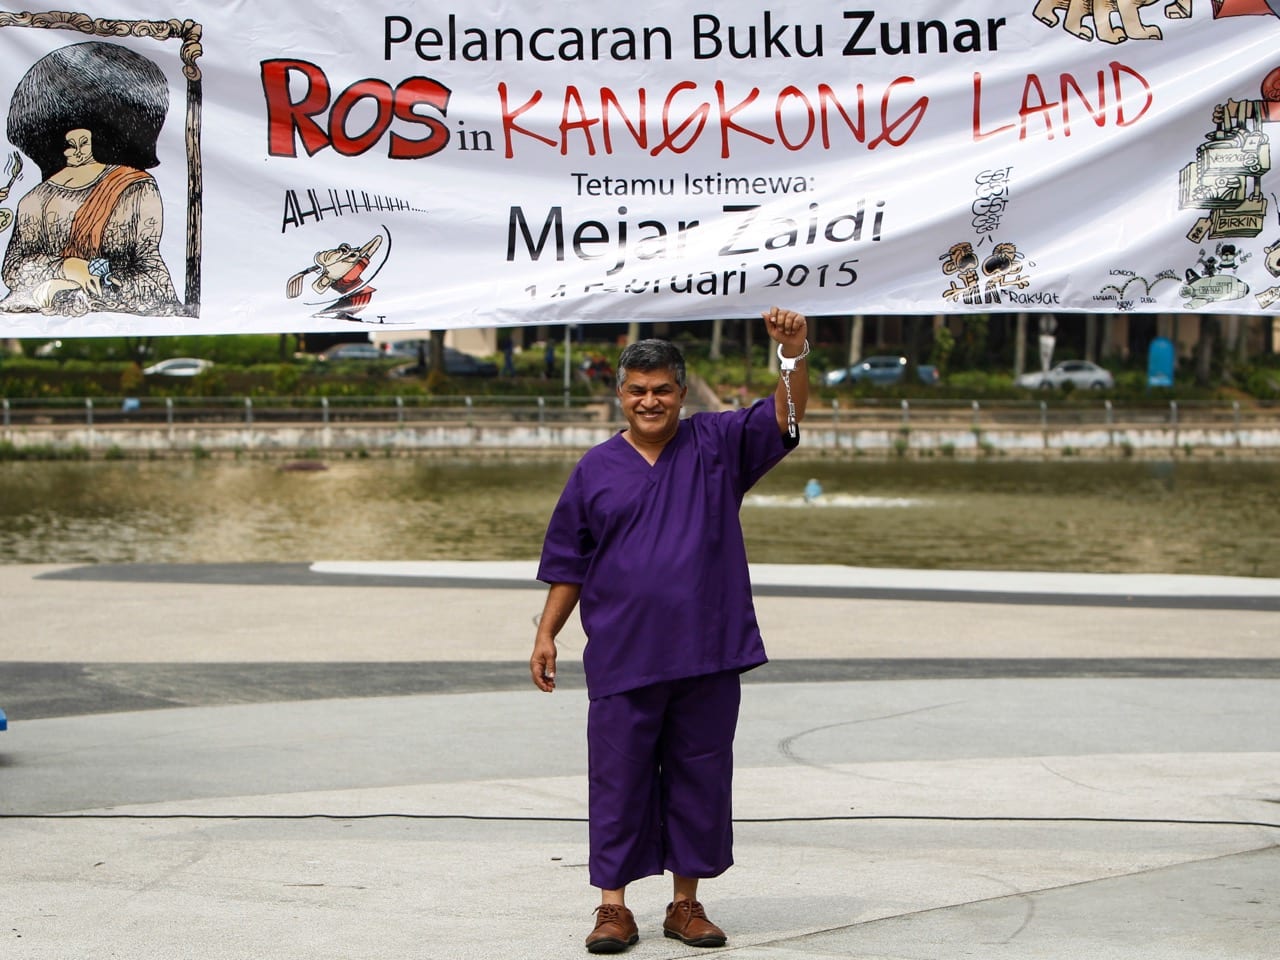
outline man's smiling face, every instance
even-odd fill
[[[649,371],[625,371],[625,380],[616,388],[633,440],[649,444],[661,444],[672,438],[678,429],[681,409],[687,390],[678,385],[675,372],[669,369],[658,369]]]

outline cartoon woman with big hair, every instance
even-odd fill
[[[154,178],[144,171],[157,166],[156,145],[168,107],[168,83],[156,63],[117,44],[94,41],[58,48],[37,61],[20,81],[11,99],[7,138],[40,168],[43,180],[20,200],[0,275],[10,291],[0,310],[76,316],[95,311],[171,316],[181,312],[169,271],[160,253],[163,218],[162,198]]]

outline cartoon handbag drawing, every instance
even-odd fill
[[[1182,208],[1210,210],[1210,235],[1217,237],[1250,237],[1258,235],[1265,226],[1267,202],[1261,191],[1261,177],[1271,169],[1270,141],[1267,134],[1257,127],[1253,103],[1249,101],[1232,101],[1215,111],[1216,130],[1197,146],[1196,158],[1182,169],[1179,176],[1179,203]]]

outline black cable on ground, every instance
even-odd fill
[[[587,824],[586,817],[394,813],[352,814],[313,813],[309,814],[201,814],[59,813],[34,814],[22,813],[0,813],[0,820],[112,820],[157,821],[180,820],[234,821],[241,820],[272,821],[301,821],[310,820],[355,821],[390,819],[429,821],[453,821]],[[1064,816],[1053,817],[867,814],[799,817],[735,818],[734,824],[766,824],[881,821],[1007,823],[1061,823],[1147,825],[1280,828],[1280,823],[1242,820],[1198,820],[1194,819]]]

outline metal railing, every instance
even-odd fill
[[[31,426],[121,426],[234,425],[267,429],[274,425],[337,425],[346,423],[383,424],[392,427],[435,422],[498,422],[544,424],[555,422],[608,423],[619,417],[616,400],[571,398],[567,406],[561,398],[485,396],[394,396],[290,397],[203,397],[44,399],[3,399],[3,427],[12,428]]]
[[[267,429],[274,425],[386,424],[390,428],[437,422],[534,424],[565,423],[604,424],[622,421],[616,398],[572,398],[566,407],[560,397],[444,396],[385,396],[297,397],[205,397],[45,399],[2,399],[3,427],[9,429],[30,426],[115,426],[236,425]],[[806,420],[810,425],[853,429],[891,426],[899,429],[967,427],[973,429],[1012,428],[1042,429],[1200,426],[1226,428],[1280,427],[1280,406],[1243,409],[1240,404],[1171,402],[1137,406],[1120,406],[1107,399],[1091,403],[1056,404],[1048,401],[865,400],[824,402],[816,398],[810,402]]]

